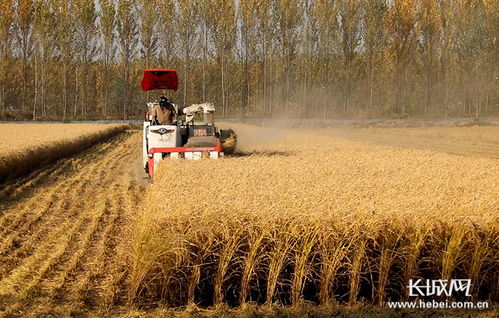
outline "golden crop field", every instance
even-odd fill
[[[499,171],[498,127],[369,128],[281,129],[222,123],[238,132],[238,146],[234,154],[218,160],[162,161],[153,182],[149,182],[141,167],[141,131],[129,130],[72,156],[58,160],[21,177],[0,184],[0,316],[13,317],[73,316],[176,317],[330,317],[334,315],[361,316],[396,314],[385,307],[388,300],[408,299],[407,280],[419,278],[432,279],[468,278],[472,280],[473,301],[487,301],[495,307],[499,296]],[[497,312],[497,307],[474,314],[492,318]],[[439,313],[467,317],[469,310]],[[417,317],[426,313],[408,311]]]
[[[363,141],[376,144],[386,144],[406,148],[413,147],[411,148],[431,149],[454,154],[459,154],[499,158],[499,126],[491,126],[485,127],[474,126],[470,127],[444,127],[404,128],[376,128],[376,127],[356,129],[335,129],[333,128],[324,130],[325,134],[352,140]]]
[[[101,143],[67,159],[60,160],[47,168],[34,171],[28,176],[2,184],[0,192],[0,317],[23,317],[87,315],[90,310],[94,315],[107,316],[110,310],[126,303],[124,288],[126,278],[127,222],[140,200],[143,186],[140,168],[140,132],[128,131],[113,138],[109,141]]]
[[[408,299],[406,284],[410,278],[445,279],[464,277],[472,279],[476,298],[497,300],[499,272],[499,172],[498,147],[492,153],[461,156],[433,150],[395,147],[355,141],[343,138],[350,130],[276,130],[239,125],[235,127],[243,146],[238,155],[218,161],[162,162],[155,180],[146,193],[145,203],[136,221],[131,271],[130,299],[137,304],[163,303],[169,306],[181,306],[189,304],[238,306],[248,302],[299,306],[308,303],[324,305],[370,303],[382,306],[388,299]],[[430,128],[427,133],[418,133],[417,129],[399,130],[415,143],[433,148],[427,137],[435,134],[436,149],[441,142],[454,143],[454,149],[460,149],[459,137],[480,132],[485,143],[497,141],[498,127],[474,128]],[[394,133],[382,130],[371,139]],[[357,130],[359,137],[368,135],[367,131]],[[389,144],[390,140],[384,137],[377,140]]]
[[[0,125],[0,181],[10,176],[18,174],[46,163],[80,151],[96,143],[125,130],[128,126],[116,124],[107,125],[97,124],[25,124],[7,123]]]

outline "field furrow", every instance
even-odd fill
[[[99,166],[100,159],[110,147],[120,141],[122,137],[117,137],[112,142],[96,146],[92,148],[84,154],[83,159],[78,156],[56,164],[57,169],[47,168],[52,171],[48,173],[43,170],[40,172],[34,172],[35,175],[33,180],[27,179],[18,182],[4,188],[7,195],[11,187],[17,193],[22,193],[42,180],[45,186],[34,191],[33,195],[9,205],[8,201],[2,205],[4,212],[0,218],[0,237],[5,237],[7,231],[12,231],[17,230],[13,224],[26,223],[26,218],[35,218],[39,216],[35,211],[41,211],[49,205],[60,201],[53,196],[57,195],[64,195],[67,190],[73,188],[75,184],[79,183],[84,175],[90,173],[94,173]],[[86,171],[81,170],[68,177],[65,173],[66,167],[75,171],[80,165],[91,164]],[[50,179],[46,177],[50,174]],[[44,176],[40,180],[39,176]],[[21,210],[18,209],[21,205]]]
[[[125,281],[128,277],[128,267],[127,263],[122,261],[129,257],[130,235],[130,228],[126,225],[135,217],[129,213],[138,209],[144,192],[138,187],[128,183],[127,189],[123,194],[119,202],[118,216],[110,234],[106,240],[102,271],[100,275],[96,276],[93,285],[99,292],[102,309],[106,311],[112,310],[114,306],[126,304],[128,295]],[[123,237],[129,238],[123,241]]]
[[[36,205],[37,197],[31,198],[35,207],[33,210],[27,208],[28,214],[24,218],[20,216],[15,223],[10,225],[11,231],[10,235],[6,237],[0,246],[0,250],[5,254],[5,249],[14,242],[14,250],[11,254],[11,258],[18,260],[34,253],[38,250],[50,242],[46,239],[52,230],[59,230],[54,233],[55,237],[66,228],[66,224],[79,213],[80,209],[89,208],[87,204],[92,204],[94,200],[87,202],[81,199],[88,195],[92,197],[90,191],[94,192],[98,190],[93,185],[95,181],[95,177],[99,178],[99,170],[104,170],[105,165],[112,161],[114,156],[108,156],[101,160],[94,158],[90,162],[89,169],[85,171],[81,171],[65,182],[60,183],[50,192],[54,195],[49,197],[48,205]],[[3,273],[7,270],[4,266]],[[21,224],[21,228],[16,227]]]
[[[102,182],[109,185],[106,207],[107,211],[106,215],[98,223],[99,228],[93,234],[89,241],[90,244],[84,249],[75,249],[78,253],[78,260],[77,264],[66,278],[63,284],[55,290],[52,299],[57,306],[67,308],[71,312],[79,308],[90,307],[94,307],[100,303],[100,297],[96,282],[105,275],[105,268],[106,264],[105,259],[107,246],[111,235],[120,235],[114,231],[117,220],[124,211],[120,208],[120,202],[124,199],[120,192],[126,192],[126,187],[122,184],[124,176],[120,176],[113,182]],[[118,157],[121,159],[117,163],[124,161],[125,157]]]
[[[128,132],[110,142],[102,144],[72,159],[71,169],[50,167],[48,172],[42,171],[34,177],[49,176],[60,182],[51,182],[42,189],[36,189],[37,185],[25,185],[25,189],[35,189],[16,205],[9,206],[0,220],[3,225],[3,236],[0,244],[2,267],[0,274],[0,303],[6,303],[6,313],[16,315],[29,308],[31,312],[44,312],[49,305],[68,309],[81,307],[89,290],[99,292],[93,281],[96,276],[105,277],[108,269],[104,261],[111,255],[116,255],[116,251],[108,251],[112,235],[122,236],[122,229],[116,230],[116,222],[123,217],[125,196],[130,195],[130,187],[140,189],[135,180],[128,180],[131,176],[128,170],[137,161],[140,137],[137,132]],[[58,171],[64,175],[57,176]]]
[[[115,145],[116,139],[122,138],[122,136],[118,136],[113,138],[108,142],[90,148],[77,155],[67,158],[63,158],[53,164],[37,170],[24,177],[13,179],[4,183],[3,188],[0,192],[1,205],[4,206],[4,213],[2,213],[2,220],[8,206],[14,204],[19,204],[21,200],[29,200],[38,191],[46,189],[41,187],[58,182],[63,186],[66,178],[65,172],[76,168],[84,162],[88,162],[94,156],[101,156],[105,154]]]
[[[107,220],[110,216],[110,210],[108,206],[109,202],[107,200],[104,205],[105,206],[100,207],[102,214],[98,217],[93,219],[88,229],[85,234],[81,234],[79,240],[72,249],[72,250],[65,255],[65,259],[60,261],[58,265],[45,278],[43,282],[45,294],[51,299],[58,295],[64,294],[63,288],[67,283],[80,268],[84,266],[85,261],[88,260],[83,255],[87,255],[92,248],[92,245],[99,241],[103,228],[107,226]]]

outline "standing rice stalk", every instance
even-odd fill
[[[349,251],[356,240],[356,233],[352,230],[352,226],[345,226],[345,228],[332,228],[332,230],[321,234],[321,239],[320,257],[321,261],[320,266],[320,281],[319,300],[321,305],[328,306],[332,304],[335,298],[334,299],[333,289],[336,276],[339,269],[347,256]]]
[[[239,244],[241,229],[239,224],[232,226],[228,226],[224,223],[221,228],[221,236],[219,239],[218,245],[220,246],[220,250],[218,253],[218,257],[217,268],[214,279],[214,305],[218,306],[222,304],[224,298],[223,289],[223,284],[225,281],[227,272]]]
[[[386,293],[386,288],[389,281],[390,270],[394,264],[396,259],[400,256],[399,244],[405,235],[404,230],[397,224],[391,222],[386,224],[384,228],[380,233],[380,244],[379,248],[381,253],[377,264],[378,266],[378,282],[376,290],[376,296],[377,300],[376,302],[380,307],[384,304]]]
[[[261,252],[262,248],[266,239],[268,240],[268,232],[264,229],[260,227],[250,228],[247,239],[248,251],[243,260],[243,268],[241,278],[241,283],[239,299],[239,303],[243,304],[247,301],[250,291],[250,283],[255,274],[255,270],[262,258],[258,253]]]
[[[462,224],[457,224],[450,226],[450,232],[451,232],[441,257],[441,279],[446,280],[450,280],[455,269],[458,264],[459,257],[461,256],[461,252],[464,246],[463,240],[468,232],[466,227]]]
[[[408,231],[407,238],[408,242],[403,252],[405,256],[404,257],[403,287],[408,286],[409,280],[411,279],[415,279],[419,277],[418,272],[422,261],[421,257],[421,253],[428,235],[430,235],[430,229],[426,225],[422,224],[422,226],[412,225],[406,230]],[[403,288],[404,292],[404,299],[407,300],[409,299],[409,288]]]
[[[480,230],[474,223],[473,225],[475,229],[470,239],[470,248],[471,252],[470,261],[466,267],[467,278],[471,280],[473,289],[471,292],[474,301],[476,301],[479,293],[479,287],[483,284],[483,280],[490,279],[494,277],[494,266],[498,266],[496,261],[494,265],[493,240],[497,240],[491,232],[490,230]]]
[[[297,306],[301,303],[303,294],[302,294],[306,276],[309,274],[311,265],[308,261],[311,256],[314,246],[316,246],[320,231],[320,228],[316,227],[307,227],[298,232],[300,238],[298,244],[295,245],[294,258],[294,268],[293,277],[291,283],[291,304]]]
[[[389,299],[408,299],[408,279],[450,279],[468,276],[472,279],[477,299],[488,299],[497,294],[498,251],[497,204],[497,182],[499,171],[496,159],[478,157],[456,156],[428,150],[404,149],[340,140],[327,136],[328,130],[307,134],[305,129],[281,138],[277,146],[259,145],[246,147],[246,140],[268,140],[275,132],[257,134],[257,128],[243,126],[249,130],[246,135],[238,128],[241,155],[219,160],[177,161],[163,160],[155,177],[144,198],[144,210],[135,221],[131,271],[130,298],[136,305],[153,306],[246,306],[249,301],[267,305],[277,304],[298,307],[313,301],[325,306],[346,303],[354,307],[360,301],[382,306]],[[308,145],[312,139],[323,147],[321,156]]]
[[[286,260],[289,256],[289,252],[291,251],[293,247],[296,243],[296,238],[292,236],[290,232],[279,232],[275,229],[271,234],[271,240],[273,243],[273,247],[268,253],[269,262],[268,269],[267,279],[266,298],[266,305],[272,305],[275,294],[276,288],[281,272],[283,268],[286,264]]]
[[[349,288],[349,298],[348,303],[353,306],[357,303],[357,299],[360,287],[360,283],[362,271],[365,259],[366,245],[368,241],[367,236],[359,239],[356,243],[350,263]]]

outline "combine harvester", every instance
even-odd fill
[[[224,130],[217,128],[214,124],[214,107],[212,103],[196,104],[182,108],[173,103],[175,111],[174,121],[166,126],[153,123],[152,110],[159,102],[148,102],[143,129],[143,165],[146,172],[153,178],[159,162],[165,158],[176,159],[182,158],[194,160],[205,158],[217,159],[234,151],[237,139],[233,130]],[[141,84],[143,91],[158,90],[178,90],[178,78],[175,70],[165,69],[146,69]],[[194,116],[203,113],[202,123],[194,123]],[[185,116],[184,120],[180,120],[180,116]]]

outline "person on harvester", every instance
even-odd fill
[[[176,112],[174,106],[166,97],[162,96],[159,99],[159,104],[154,107],[152,113],[152,121],[153,125],[167,125],[172,124],[176,116]]]

